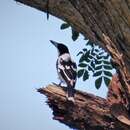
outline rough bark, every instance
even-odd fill
[[[52,15],[57,17],[67,22],[74,28],[81,33],[87,38],[96,43],[100,45],[110,53],[112,57],[113,64],[117,70],[118,75],[117,78],[120,84],[113,85],[115,89],[111,88],[109,92],[110,100],[105,101],[104,99],[98,98],[91,95],[84,96],[84,93],[80,93],[80,98],[85,101],[80,101],[80,103],[75,103],[76,107],[72,106],[70,110],[65,109],[67,104],[65,99],[64,94],[62,96],[55,93],[54,89],[48,91],[48,87],[45,89],[40,89],[39,91],[47,95],[49,102],[50,107],[52,108],[55,114],[55,109],[58,113],[62,112],[65,118],[62,122],[70,126],[74,126],[79,129],[89,129],[93,130],[102,129],[113,129],[110,122],[114,122],[117,126],[114,125],[114,129],[120,126],[121,127],[117,129],[127,129],[121,122],[122,117],[119,117],[120,113],[116,108],[121,107],[122,112],[124,115],[128,115],[125,108],[130,108],[130,0],[49,0],[49,4],[47,6],[48,0],[14,0],[20,2],[27,5],[35,8],[44,12],[48,12]],[[76,112],[80,112],[80,110],[82,114],[86,116],[82,119],[78,113],[76,119],[77,125],[74,123],[75,119],[74,119]],[[92,106],[93,104],[102,111],[97,112]],[[116,95],[118,98],[113,97],[112,93],[116,90]],[[70,114],[67,114],[70,118],[67,118],[64,113],[68,112]],[[73,107],[74,113],[70,111]],[[79,98],[75,101],[79,102]],[[98,116],[98,120],[94,118]],[[58,91],[63,91],[58,88]],[[128,116],[125,121],[127,122]],[[101,110],[107,110],[104,112]],[[81,120],[78,120],[79,116]],[[113,100],[111,99],[116,98]],[[119,94],[124,94],[122,95]],[[63,107],[62,105],[63,102]],[[78,125],[79,122],[79,127]]]
[[[53,85],[49,85],[45,88],[42,88],[38,89],[38,93],[39,92],[46,95],[48,97],[48,101],[47,102],[50,107],[53,111],[54,119],[60,121],[60,122],[65,124],[72,128],[82,130],[129,130],[130,128],[130,122],[127,111],[122,106],[121,104],[114,104],[114,106],[112,108],[108,100],[83,92],[76,90],[75,97],[75,103],[68,102],[66,99],[66,91],[65,87],[61,87]]]

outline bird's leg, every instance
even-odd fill
[[[74,88],[73,90],[72,86],[68,86],[67,89],[67,93],[66,97],[69,102],[75,103],[74,96]]]
[[[58,85],[59,85],[60,87],[63,82],[61,80]]]
[[[60,80],[59,84],[53,82],[51,83],[59,87],[59,85],[60,87],[63,82],[61,81]]]
[[[52,82],[52,84],[59,87],[59,84]]]

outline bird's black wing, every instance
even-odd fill
[[[74,87],[76,82],[77,72],[77,67],[75,62],[74,64],[74,62],[70,60],[68,61],[60,60],[58,65],[57,66],[58,71],[60,74],[60,75],[64,81],[65,81],[68,86],[70,86]]]

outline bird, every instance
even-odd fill
[[[59,85],[61,85],[61,83],[65,83],[67,86],[67,95],[66,93],[67,100],[74,103],[76,101],[74,100],[75,88],[74,90],[77,78],[77,66],[76,64],[71,57],[70,54],[69,50],[67,46],[61,43],[56,42],[52,40],[49,41],[57,48],[58,52],[58,56],[56,64],[56,67],[59,79],[60,79],[60,81]]]

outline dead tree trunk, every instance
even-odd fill
[[[120,92],[120,93],[116,94],[118,98],[115,98],[114,104],[111,101],[111,99],[106,101],[100,98],[88,96],[83,97],[84,93],[80,93],[82,96],[79,107],[76,103],[77,110],[75,107],[74,109],[76,112],[82,111],[85,115],[84,119],[80,118],[81,119],[80,124],[81,127],[78,127],[74,121],[78,122],[77,121],[78,114],[75,121],[73,114],[69,116],[70,120],[68,119],[61,121],[70,126],[69,124],[74,125],[77,129],[96,129],[94,130],[101,129],[109,129],[108,125],[113,129],[110,125],[111,121],[117,123],[117,126],[114,125],[114,128],[118,128],[118,130],[120,125],[122,130],[127,128],[122,125],[118,116],[114,108],[116,108],[114,105],[116,103],[122,103],[126,108],[130,108],[130,0],[14,0],[20,2],[27,5],[35,8],[41,11],[48,12],[53,15],[67,22],[74,28],[81,33],[87,38],[92,41],[100,45],[110,53],[112,57],[114,66],[117,70],[118,75],[118,79],[120,83],[120,87],[115,85]],[[48,89],[43,89],[39,91],[47,95],[49,99],[49,105],[55,110],[59,112],[66,112],[65,107],[66,103],[62,106],[60,102],[63,102],[62,96],[58,96],[56,100],[52,97],[55,95],[52,90],[48,92]],[[94,103],[99,109],[99,111],[94,110],[92,106]],[[92,102],[93,99],[96,99],[102,102]],[[53,102],[58,102],[55,107]],[[95,117],[99,117],[99,120],[96,120]],[[112,115],[116,116],[116,121]],[[120,96],[120,102],[117,101]],[[114,90],[116,89],[111,88],[112,92]],[[109,96],[113,96],[110,93],[109,91]],[[92,126],[99,126],[93,128]],[[87,126],[85,125],[88,120]],[[124,109],[122,111],[126,113]],[[105,112],[102,111],[104,108]],[[58,90],[63,91],[59,89],[59,87]],[[117,95],[121,94],[121,96]],[[82,101],[82,97],[84,101]],[[89,103],[91,107],[89,107]],[[49,5],[46,4],[49,3]],[[71,123],[68,122],[71,121]],[[83,128],[82,127],[83,122]]]
[[[75,104],[71,103],[66,101],[66,89],[63,87],[61,87],[53,85],[49,85],[45,88],[41,88],[37,91],[47,96],[48,97],[48,101],[47,102],[50,107],[53,111],[54,119],[60,121],[60,122],[65,124],[72,128],[82,130],[129,130],[130,128],[130,119],[129,119],[127,111],[120,104],[116,105],[114,104],[111,108],[111,105],[109,101],[110,99],[108,100],[83,92],[76,90],[75,97]]]

